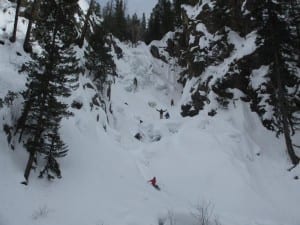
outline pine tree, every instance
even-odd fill
[[[287,10],[288,8],[285,1],[279,1],[275,2],[270,0],[264,0],[261,6],[261,26],[258,31],[259,37],[258,41],[259,49],[269,67],[269,70],[266,76],[269,81],[267,85],[267,93],[270,95],[269,102],[274,108],[271,128],[275,129],[278,135],[282,133],[284,134],[288,154],[294,166],[299,163],[299,158],[295,152],[291,137],[299,127],[300,123],[299,117],[296,116],[299,110],[299,99],[300,93],[299,89],[300,85],[300,78],[298,74],[299,68],[299,51],[297,48],[297,42],[296,33],[291,32],[292,23],[286,20]]]
[[[153,10],[150,16],[149,22],[148,23],[148,27],[146,37],[146,43],[150,43],[153,40],[159,40],[162,38],[161,23],[160,16],[160,12],[158,8],[158,6],[156,6]]]
[[[84,41],[84,39],[86,35],[88,29],[89,17],[91,16],[94,5],[94,0],[90,0],[90,4],[85,18],[84,24],[82,30],[81,35],[78,42],[78,45],[81,49],[82,48]]]
[[[113,0],[109,1],[108,1],[102,11],[103,17],[103,29],[109,33],[112,33],[113,16],[114,15],[113,6]]]
[[[291,0],[289,1],[288,10],[288,18],[290,18],[290,31],[293,35],[295,37],[296,45],[297,43],[297,48],[300,52],[300,1],[298,0]],[[299,65],[300,63],[300,56],[299,58]]]
[[[123,1],[124,0],[115,0],[115,12],[113,22],[114,20],[114,27],[113,34],[122,41],[126,40],[128,39],[127,26],[125,14],[125,5]]]
[[[174,23],[175,17],[172,5],[170,1],[168,0],[159,0],[159,4],[161,4],[162,12],[161,17],[162,35],[166,34],[167,32],[175,30],[174,29]]]
[[[46,165],[40,176],[42,176],[46,171],[49,179],[53,178],[52,173],[58,177],[61,177],[60,171],[56,158],[66,155],[67,148],[60,138],[59,133],[60,122],[63,118],[71,115],[67,110],[67,105],[57,98],[69,96],[72,88],[76,88],[76,84],[77,76],[80,71],[74,49],[73,49],[77,34],[75,26],[75,14],[78,8],[77,0],[70,1],[66,3],[62,0],[60,1],[45,1],[41,2],[38,21],[34,30],[35,37],[42,50],[39,54],[32,53],[32,60],[24,64],[24,69],[28,74],[27,89],[24,93],[24,105],[22,114],[16,127],[20,135],[25,134],[24,140],[29,156],[24,174],[27,184],[31,169],[39,154],[45,155],[46,161]]]
[[[147,28],[147,25],[145,13],[144,12],[142,16],[141,27],[141,40],[144,41],[145,41],[145,37]]]
[[[128,27],[130,34],[130,39],[134,45],[140,40],[141,40],[142,33],[140,21],[136,13],[134,13],[131,19],[127,23],[129,24]]]
[[[126,12],[126,8],[125,4],[123,0],[110,0],[110,2],[108,2],[106,6],[103,10],[103,17],[104,19],[103,24],[104,30],[105,30],[109,33],[111,33],[122,41],[128,40],[130,35],[128,29],[128,25],[125,13]]]
[[[168,0],[159,0],[158,2],[153,9],[149,19],[147,35],[146,39],[146,43],[148,43],[152,41],[153,40],[160,40],[167,32],[172,31],[174,30],[175,18],[173,8],[171,2]]]
[[[89,45],[87,47],[85,51],[85,57],[86,61],[85,65],[88,70],[93,81],[96,85],[99,91],[103,92],[105,86],[109,80],[109,77],[115,75],[115,66],[114,62],[110,53],[110,49],[106,42],[106,36],[104,31],[101,25],[97,24],[93,28],[93,32],[90,37],[89,41]]]
[[[177,26],[180,26],[182,24],[181,15],[181,5],[185,2],[182,0],[173,0],[174,13],[175,17],[175,21],[174,21]]]

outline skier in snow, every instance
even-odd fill
[[[157,184],[156,177],[155,176],[147,182],[151,183],[152,186],[158,190],[160,190],[160,188]]]
[[[170,116],[168,112],[165,114],[165,118],[168,119],[169,119]]]
[[[136,133],[134,137],[139,140],[143,139],[142,138],[142,135],[140,133]]]
[[[137,83],[137,78],[135,77],[133,81],[134,89],[135,92],[137,89],[138,81]]]
[[[171,99],[171,106],[174,106],[174,101],[175,100]]]
[[[168,110],[164,110],[160,109],[161,110],[156,109],[160,114],[160,119],[163,119],[163,113],[167,111]]]

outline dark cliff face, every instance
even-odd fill
[[[266,120],[267,113],[274,117],[274,112],[266,113],[270,107],[276,106],[276,88],[275,75],[276,70],[274,54],[279,54],[280,62],[276,64],[280,71],[286,71],[294,82],[292,83],[284,78],[283,89],[292,87],[299,96],[296,83],[299,82],[299,75],[287,72],[288,71],[299,71],[299,51],[295,50],[299,44],[299,38],[292,13],[299,12],[300,6],[292,8],[289,4],[284,1],[273,2],[266,0],[212,0],[210,1],[199,1],[195,4],[182,6],[181,24],[175,32],[174,39],[168,41],[168,46],[166,50],[170,55],[178,58],[178,62],[184,69],[179,80],[184,86],[193,79],[193,85],[188,85],[191,98],[182,104],[182,116],[192,116],[196,115],[213,101],[217,102],[218,106],[214,108],[210,107],[208,111],[211,115],[217,113],[218,108],[226,108],[230,102],[238,100],[248,102],[252,110],[258,113],[265,125],[269,123],[268,119],[273,120],[272,116]],[[243,96],[234,96],[234,90],[238,90]],[[297,99],[291,100],[291,105],[297,105]],[[255,78],[260,81],[259,85],[254,85]],[[289,54],[293,57],[285,57]]]
[[[234,47],[229,43],[227,38],[228,30],[230,29],[238,33],[242,37],[244,37],[251,32],[257,27],[255,19],[253,19],[247,7],[255,10],[256,7],[252,6],[257,4],[255,0],[247,1],[247,4],[244,4],[244,0],[213,0],[208,4],[201,5],[200,2],[198,6],[203,8],[194,18],[190,18],[186,10],[184,8],[182,12],[183,22],[183,32],[178,34],[177,36],[179,40],[184,40],[180,44],[183,52],[184,58],[187,62],[188,69],[188,73],[197,76],[201,74],[205,68],[213,63],[217,63],[222,61],[229,56]],[[207,37],[207,32],[212,36],[219,36],[218,40]],[[198,28],[198,26],[205,26],[206,32]],[[208,41],[209,43],[207,46],[203,47],[203,42]],[[202,60],[195,60],[198,56]],[[205,40],[200,40],[201,36]],[[190,40],[192,36],[194,40]]]
[[[221,63],[230,56],[234,49],[234,45],[228,40],[228,34],[230,30],[234,31],[244,38],[251,31],[254,26],[253,20],[247,20],[247,15],[245,15],[247,11],[246,6],[243,6],[244,1],[240,0],[213,0],[204,5],[200,2],[194,8],[197,12],[197,6],[199,12],[191,16],[188,7],[183,7],[182,13],[183,23],[181,28],[183,32],[177,32],[175,36],[177,39],[177,47],[180,51],[177,50],[179,61],[186,69],[181,75],[179,81],[183,84],[193,77],[199,79],[198,85],[191,90],[191,101],[182,106],[182,116],[191,116],[195,115],[201,110],[210,102],[208,95],[211,90],[218,94],[223,106],[227,104],[224,98],[233,98],[233,95],[226,90],[227,87],[233,86],[231,81],[223,83],[219,80],[211,83],[213,75],[207,76],[203,79],[201,76],[210,65],[216,66]],[[243,81],[235,81],[238,86]]]

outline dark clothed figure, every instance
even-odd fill
[[[174,106],[174,101],[175,100],[171,99],[171,106]]]
[[[142,138],[142,135],[139,133],[137,133],[137,135],[136,133],[134,137],[139,140],[143,139]]]
[[[135,92],[137,89],[137,87],[138,83],[136,78],[134,78],[133,83]]]
[[[165,114],[165,118],[168,119],[169,119],[170,116],[168,112]]]
[[[160,114],[160,119],[163,119],[163,113],[167,111],[165,110],[159,109],[161,110],[156,109]]]

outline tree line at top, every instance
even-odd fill
[[[138,16],[136,13],[131,16],[126,13],[126,3],[122,0],[111,0],[102,8],[104,23],[103,21],[103,26],[106,31],[111,33],[122,41],[130,41],[133,43],[137,43],[137,41],[143,41],[148,44],[153,40],[160,40],[166,33],[170,31],[174,31],[176,26],[180,26],[181,22],[181,4],[189,4],[196,1],[194,0],[176,0],[172,1],[168,0],[158,0],[151,13],[148,20],[143,12],[142,18],[138,18]]]
[[[100,6],[95,0],[91,0],[87,12],[86,19],[90,17],[91,12],[97,8],[98,14],[99,17],[103,18],[102,26],[103,32],[107,34],[110,33],[122,41],[130,41],[135,44],[139,41],[143,41],[148,44],[153,40],[160,40],[168,31],[174,31],[176,27],[181,26],[182,21],[181,12],[181,4],[194,4],[198,1],[192,0],[176,0],[172,1],[168,0],[158,0],[151,13],[149,19],[147,19],[144,12],[141,19],[136,13],[132,15],[127,14],[125,1],[121,0],[109,0],[104,7],[103,5],[101,9]],[[9,38],[13,43],[16,39],[16,34],[20,7],[25,5],[25,17],[28,17],[29,22],[23,47],[26,52],[31,52],[30,39],[31,29],[39,10],[39,5],[42,0],[35,0],[31,1],[25,0],[16,0],[16,10],[14,27],[12,36]],[[88,23],[87,19],[82,29],[82,34],[78,41],[79,46],[82,47]],[[79,8],[79,14],[83,14],[82,10]]]

